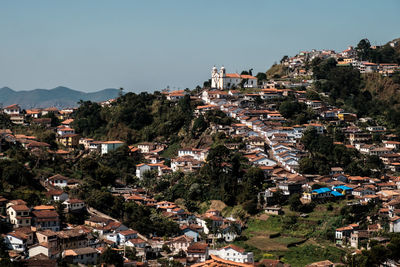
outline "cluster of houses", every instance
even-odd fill
[[[26,110],[22,111],[19,105],[15,104],[3,108],[2,112],[10,116],[11,121],[15,124],[34,125],[41,125],[46,129],[54,131],[56,136],[56,141],[61,148],[57,150],[52,150],[50,144],[39,141],[36,136],[14,133],[10,130],[1,129],[0,132],[2,138],[11,143],[19,142],[26,149],[33,152],[40,150],[45,150],[52,154],[58,155],[66,159],[74,157],[72,152],[82,147],[83,151],[97,153],[103,155],[108,153],[122,146],[125,143],[117,140],[113,141],[98,141],[88,138],[83,138],[75,132],[71,124],[75,120],[71,117],[74,109],[67,109],[59,110],[56,108],[36,109]],[[61,122],[59,126],[52,126],[52,119],[47,115],[50,113],[54,114]]]
[[[182,233],[195,242],[202,240],[211,243],[216,240],[221,239],[225,242],[230,242],[234,241],[236,237],[240,235],[243,223],[231,217],[224,218],[218,210],[214,209],[210,209],[203,214],[197,215],[184,210],[172,202],[164,201],[157,201],[145,190],[141,188],[126,188],[120,189],[114,188],[111,192],[116,195],[122,196],[126,202],[133,202],[139,205],[144,205],[160,212],[164,216],[176,222],[180,226]]]
[[[199,264],[208,261],[210,257],[219,260],[229,262],[233,265],[239,263],[254,266],[254,260],[253,253],[232,245],[217,249],[211,249],[217,239],[229,243],[234,241],[241,231],[243,223],[232,218],[224,218],[218,210],[211,209],[203,214],[197,215],[190,213],[179,207],[175,203],[166,201],[157,201],[142,188],[112,188],[111,192],[115,195],[120,195],[128,202],[134,202],[140,205],[145,205],[158,211],[164,216],[176,222],[181,230],[180,235],[170,238],[162,238],[154,236],[144,236],[137,231],[129,228],[119,221],[104,215],[86,206],[84,202],[78,199],[70,198],[67,188],[74,188],[78,182],[58,174],[46,179],[47,196],[50,204],[29,207],[27,203],[20,199],[10,201],[0,196],[0,203],[1,219],[12,226],[12,230],[3,235],[4,240],[12,260],[24,262],[33,266],[37,264],[46,264],[46,266],[57,266],[56,261],[61,258],[68,263],[88,265],[97,263],[101,254],[108,248],[118,251],[125,251],[130,248],[135,248],[136,255],[140,261],[150,262],[153,258],[169,255],[181,255],[179,261],[185,264]],[[83,225],[61,224],[59,211],[56,210],[54,202],[60,202],[64,204],[63,213],[72,213],[79,214],[87,208],[90,212]],[[125,259],[125,266],[135,266],[138,262]]]
[[[87,229],[70,226],[62,230],[60,219],[60,215],[53,204],[34,206],[29,206],[25,201],[20,199],[10,200],[0,197],[1,211],[1,220],[10,224],[13,227],[11,231],[3,235],[3,240],[6,246],[9,250],[9,254],[12,260],[25,260],[30,259],[35,262],[38,256],[42,260],[53,262],[60,257],[64,258],[71,263],[80,263],[74,261],[69,254],[76,249],[84,249],[79,255],[89,256],[95,264],[98,252],[92,248],[89,248],[89,238],[94,245],[97,241],[94,236],[89,237]],[[64,204],[65,210],[60,212],[70,213],[79,212],[85,209],[85,203],[79,199],[69,198],[68,194],[60,190],[54,188],[46,193],[51,203],[54,201],[59,201]]]
[[[279,215],[283,211],[277,206],[271,206],[274,196],[278,191],[287,197],[293,194],[300,194],[302,203],[332,201],[340,199],[348,199],[350,205],[365,205],[371,202],[379,204],[381,208],[378,215],[384,220],[388,220],[385,230],[391,232],[400,232],[400,196],[400,180],[396,174],[400,169],[400,143],[397,136],[388,132],[386,128],[376,124],[369,118],[359,118],[354,114],[350,113],[319,100],[310,100],[305,97],[305,91],[297,91],[270,81],[267,89],[256,90],[252,93],[245,93],[232,89],[222,91],[217,88],[203,91],[201,95],[204,105],[197,106],[196,115],[200,115],[212,110],[220,110],[237,121],[228,127],[219,127],[216,131],[223,131],[233,137],[242,137],[246,142],[246,148],[243,152],[245,157],[266,171],[266,177],[276,185],[260,192],[258,198],[262,200],[266,213]],[[372,156],[377,156],[383,163],[387,174],[379,178],[353,176],[345,174],[343,169],[339,167],[333,167],[329,176],[300,175],[298,171],[298,160],[308,152],[298,143],[305,129],[312,127],[320,134],[324,133],[328,125],[340,126],[344,136],[344,141],[334,143],[344,145],[348,148],[357,150],[361,153]],[[256,104],[257,98],[265,100],[278,99],[292,94],[298,101],[306,104],[316,115],[318,120],[307,124],[287,126],[286,121],[270,102],[260,106]],[[339,228],[336,233],[337,244],[346,245],[356,248],[362,247],[364,241],[375,240],[382,243],[389,241],[373,234],[385,228],[371,220],[368,229],[360,229],[356,224]],[[345,51],[350,56],[354,56],[354,51],[350,50]],[[331,56],[333,52],[325,51],[322,55]],[[229,144],[225,144],[229,148],[238,148]],[[319,186],[313,188],[314,183]]]
[[[298,161],[304,153],[299,147],[298,144],[304,130],[309,127],[315,128],[319,134],[324,132],[324,126],[318,122],[301,125],[285,126],[286,120],[273,105],[266,107],[255,107],[250,103],[254,103],[256,98],[267,99],[280,98],[289,94],[296,94],[299,99],[308,102],[304,99],[302,94],[297,94],[293,89],[263,89],[259,92],[250,94],[242,94],[233,90],[225,91],[214,90],[202,91],[202,100],[207,104],[196,108],[196,114],[204,114],[208,111],[214,109],[220,110],[230,117],[238,121],[227,128],[223,129],[229,136],[236,137],[240,137],[247,142],[247,153],[256,155],[248,159],[255,164],[261,166],[271,167],[278,164],[289,172],[296,173],[298,168]],[[265,151],[265,147],[269,147],[269,154]]]
[[[357,50],[353,46],[349,46],[348,48],[343,51],[339,52],[335,52],[334,50],[320,50],[302,51],[294,57],[288,57],[283,59],[281,63],[288,68],[288,77],[294,78],[311,76],[313,71],[306,67],[307,63],[312,61],[313,59],[318,58],[325,59],[329,58],[333,58],[337,60],[339,66],[352,66],[360,71],[360,73],[379,73],[386,76],[390,76],[395,72],[400,70],[399,64],[393,63],[386,63],[378,64],[366,61],[360,61],[358,57]],[[373,46],[372,49],[378,48],[377,46]]]
[[[47,108],[41,109],[32,109],[24,110],[17,104],[13,104],[2,108],[2,112],[10,116],[11,121],[15,124],[22,125],[24,124],[27,125],[29,120],[33,124],[44,125],[50,127],[51,125],[51,118],[48,114],[53,114],[60,120],[64,120],[69,118],[72,113],[73,113],[74,109],[70,108],[60,110],[54,107]]]

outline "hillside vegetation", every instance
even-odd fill
[[[376,73],[366,74],[364,78],[365,80],[365,90],[369,92],[375,97],[380,100],[383,101],[397,109],[399,108],[400,100],[400,75],[398,74],[392,77],[386,77]]]
[[[281,64],[274,64],[266,73],[268,79],[279,78],[280,78],[286,75],[286,67],[285,67]]]
[[[75,114],[75,119],[73,126],[76,131],[84,136],[91,137],[102,140],[107,139],[113,139],[122,140],[130,144],[142,141],[151,141],[157,139],[174,142],[178,137],[179,133],[187,132],[192,118],[193,108],[190,103],[190,97],[188,96],[180,100],[177,105],[167,100],[159,93],[152,94],[144,93],[139,94],[131,93],[127,93],[110,106],[102,108],[99,104],[88,101],[82,102]]]

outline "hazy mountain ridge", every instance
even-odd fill
[[[55,107],[59,108],[74,107],[78,106],[77,102],[81,100],[88,100],[96,102],[104,101],[118,96],[119,90],[117,89],[106,89],[94,92],[87,93],[75,90],[65,87],[60,86],[52,89],[37,89],[25,91],[15,91],[7,87],[0,88],[0,103],[4,106],[16,103],[20,105],[23,108],[36,108]]]

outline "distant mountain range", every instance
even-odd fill
[[[53,89],[37,89],[26,91],[15,91],[7,87],[0,88],[0,103],[4,106],[15,104],[19,104],[23,109],[34,108],[56,107],[59,108],[74,107],[78,106],[78,102],[81,100],[89,100],[95,102],[100,102],[117,97],[119,93],[119,89],[106,89],[95,92],[87,93],[75,90],[65,87],[60,86]]]

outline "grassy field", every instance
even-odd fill
[[[287,245],[294,243],[302,241],[302,240],[303,239],[294,237],[286,236],[281,236],[274,238],[270,238],[270,236],[268,235],[263,235],[259,234],[261,235],[256,235],[250,238],[247,242],[248,244],[257,248],[261,250],[262,251],[269,251],[267,252],[276,251],[287,251],[288,249]]]
[[[346,252],[334,246],[332,241],[327,240],[327,231],[331,231],[335,229],[340,221],[340,208],[344,206],[346,202],[319,204],[313,212],[309,213],[307,218],[299,217],[300,213],[290,211],[288,207],[282,207],[286,214],[282,216],[264,215],[250,219],[247,224],[247,228],[242,233],[248,240],[237,242],[238,245],[254,252],[256,261],[265,258],[280,258],[283,262],[291,264],[293,266],[303,266],[312,262],[328,259],[334,262],[340,262],[342,257]]]
[[[325,260],[329,260],[335,263],[340,262],[345,253],[344,251],[340,249],[333,246],[328,246],[322,247],[317,245],[309,244],[305,244],[297,247],[290,248],[283,256],[280,260],[291,265],[292,267],[303,266],[313,262]]]

